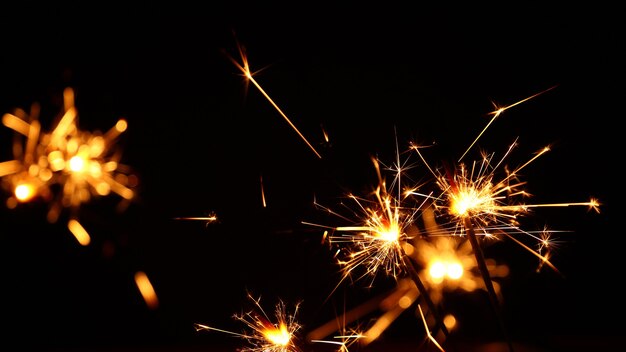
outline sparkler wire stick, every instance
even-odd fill
[[[493,286],[486,263],[482,249],[478,242],[470,216],[464,219],[464,224],[467,236],[472,246],[480,272],[483,278],[484,283],[487,289],[491,305],[495,313],[500,326],[508,345],[509,351],[513,352],[513,347],[502,318],[499,307],[499,303],[497,299],[497,295]]]
[[[425,286],[419,276],[416,267],[406,253],[402,249],[403,253],[403,261],[405,265],[409,268],[409,273],[412,279],[416,285],[420,294],[423,298],[427,305],[429,309],[432,313],[435,318],[436,326],[434,330],[439,328],[447,337],[449,333],[444,323],[443,319],[439,313],[434,303],[430,297],[427,293],[428,292]]]

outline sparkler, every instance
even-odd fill
[[[411,144],[409,149],[416,153],[433,177],[438,191],[418,192],[423,185],[404,191],[400,182],[408,167],[400,162],[400,153],[396,150],[397,159],[391,170],[396,174],[389,188],[380,171],[382,162],[372,157],[379,181],[370,198],[349,194],[357,209],[351,212],[357,217],[345,216],[314,201],[315,206],[351,224],[346,226],[327,226],[309,222],[301,223],[325,229],[323,238],[333,245],[340,245],[336,253],[341,270],[341,277],[332,294],[344,280],[370,278],[369,287],[373,286],[375,277],[382,272],[400,282],[407,273],[414,285],[402,294],[403,303],[388,311],[367,334],[366,341],[373,341],[398,314],[420,298],[424,299],[438,326],[447,337],[448,331],[420,275],[427,278],[430,290],[441,301],[442,282],[451,283],[446,289],[461,288],[469,292],[479,288],[485,289],[505,336],[506,331],[500,317],[497,284],[492,281],[492,276],[506,276],[509,268],[492,264],[485,257],[479,240],[509,238],[540,259],[539,267],[548,266],[558,273],[557,269],[550,261],[553,231],[528,231],[521,228],[517,219],[536,207],[553,207],[586,206],[599,213],[600,202],[592,198],[587,202],[540,204],[528,204],[517,199],[529,196],[522,188],[526,183],[518,180],[522,170],[551,149],[546,147],[520,166],[512,169],[505,167],[505,161],[517,144],[517,139],[499,160],[494,154],[482,153],[482,159],[466,165],[463,159],[489,127],[504,111],[530,100],[555,88],[554,86],[505,107],[494,106],[493,117],[457,161],[458,166],[441,171],[430,166],[421,152],[421,146]],[[253,77],[243,48],[239,46],[242,63],[231,59],[244,75],[263,95],[316,154],[321,157]],[[447,220],[442,227],[422,238],[418,238],[419,231],[415,224],[417,218],[431,211]],[[520,234],[527,235],[538,242],[535,250],[515,237]],[[428,328],[419,303],[418,308],[425,324],[428,337],[443,352]],[[432,263],[441,256],[455,259],[455,264]],[[473,274],[476,267],[482,279],[482,286]],[[419,261],[425,269],[420,272],[412,260]],[[347,350],[345,341],[336,343]],[[499,171],[505,169],[503,177],[499,178]],[[511,342],[507,338],[509,349],[513,350]],[[317,342],[330,342],[316,338]],[[466,237],[458,242],[457,237]],[[354,335],[340,334],[344,337]]]
[[[333,233],[328,238],[330,244],[346,245],[338,251],[339,256],[338,263],[342,268],[342,276],[335,289],[345,280],[352,277],[358,268],[365,270],[355,280],[359,280],[369,276],[371,280],[369,286],[371,287],[379,271],[398,280],[407,273],[418,289],[418,295],[414,299],[423,298],[434,317],[437,326],[446,336],[448,332],[443,322],[434,303],[428,295],[427,290],[418,274],[418,270],[407,253],[412,253],[414,249],[409,242],[416,233],[415,221],[429,197],[427,195],[421,203],[410,205],[405,204],[408,199],[402,192],[401,179],[406,171],[411,166],[400,162],[400,152],[396,150],[397,159],[395,165],[388,169],[394,171],[394,177],[389,187],[382,175],[380,167],[381,163],[377,158],[372,158],[378,179],[378,184],[371,199],[348,195],[356,204],[358,209],[357,220],[354,226],[328,227],[308,222],[302,222],[309,225],[324,227]],[[316,203],[326,211],[347,221],[355,221],[348,217],[344,216]]]
[[[115,149],[117,139],[127,128],[126,119],[120,119],[107,133],[81,131],[77,125],[78,113],[74,103],[74,90],[68,87],[63,92],[64,104],[63,109],[54,128],[49,132],[41,133],[41,125],[38,120],[39,112],[39,104],[33,104],[30,115],[21,109],[16,109],[15,113],[5,113],[2,119],[3,124],[16,132],[16,137],[20,135],[27,137],[23,147],[17,137],[13,143],[14,159],[0,164],[0,175],[3,179],[3,186],[14,194],[7,201],[8,208],[14,208],[20,203],[41,199],[51,204],[46,218],[51,224],[57,221],[63,209],[70,209],[70,220],[68,227],[82,245],[89,244],[88,234],[78,222],[78,211],[82,204],[89,202],[92,198],[107,196],[112,193],[116,193],[126,202],[133,200],[135,193],[132,188],[137,184],[137,178],[129,172],[128,167],[120,163],[121,153]],[[57,189],[61,194],[54,194]]]
[[[433,204],[440,214],[451,217],[450,225],[454,234],[467,237],[470,242],[492,306],[495,311],[505,336],[506,332],[500,317],[497,295],[493,285],[482,249],[477,236],[482,235],[486,238],[496,238],[500,234],[512,239],[536,256],[546,265],[558,272],[547,256],[525,245],[512,235],[517,234],[525,234],[540,241],[540,249],[549,245],[549,235],[544,231],[541,238],[529,231],[521,230],[517,217],[529,212],[530,208],[549,207],[586,206],[598,212],[600,203],[593,198],[588,202],[541,204],[527,204],[517,200],[518,197],[529,196],[522,188],[525,183],[518,180],[520,171],[542,155],[549,151],[550,147],[545,147],[529,160],[511,171],[507,167],[504,176],[499,181],[496,177],[498,171],[517,143],[512,144],[502,158],[497,161],[494,154],[483,153],[480,161],[474,161],[469,168],[461,161],[491,123],[504,111],[554,88],[554,87],[505,107],[498,107],[491,113],[493,117],[487,126],[472,143],[459,160],[459,166],[453,170],[446,169],[443,173],[435,170],[428,164],[420,151],[420,147],[415,145],[410,146],[419,156],[434,177],[441,193]],[[512,352],[511,342],[507,341]]]
[[[248,297],[254,304],[254,309],[243,313],[234,315],[235,319],[245,324],[246,328],[243,332],[239,333],[221,329],[201,324],[195,324],[196,331],[205,330],[211,330],[225,333],[239,337],[247,341],[250,345],[241,349],[242,352],[297,352],[300,350],[296,344],[296,333],[301,329],[301,325],[295,320],[299,307],[299,302],[295,307],[293,313],[288,313],[286,305],[283,301],[279,301],[275,308],[274,323],[263,309],[260,303],[260,298],[256,299],[249,294]]]

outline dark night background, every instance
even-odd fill
[[[384,277],[370,292],[357,285],[342,288],[330,302],[323,301],[339,279],[330,249],[321,244],[321,232],[300,223],[322,219],[312,200],[333,207],[348,190],[361,195],[377,183],[370,156],[393,161],[396,133],[400,149],[411,141],[437,144],[426,154],[432,164],[456,160],[485,126],[494,101],[505,106],[556,85],[551,91],[507,111],[480,137],[479,146],[500,155],[517,136],[520,144],[508,161],[521,164],[547,144],[553,149],[522,171],[534,203],[583,202],[594,196],[602,203],[600,215],[581,207],[538,209],[522,223],[529,229],[549,228],[570,231],[559,235],[562,244],[552,259],[563,275],[547,270],[535,272],[537,258],[506,240],[487,252],[510,266],[511,274],[502,282],[504,322],[519,351],[617,350],[621,327],[623,300],[619,257],[623,251],[616,196],[621,192],[623,68],[623,31],[614,9],[581,7],[431,8],[390,3],[386,5],[304,3],[286,6],[183,6],[132,6],[106,2],[100,4],[3,7],[0,15],[0,112],[42,104],[40,119],[45,129],[59,112],[63,88],[74,88],[80,129],[107,131],[122,116],[130,127],[119,139],[124,151],[122,160],[139,178],[138,197],[124,212],[116,213],[117,195],[94,200],[81,208],[80,220],[93,237],[90,246],[80,247],[65,225],[66,217],[53,225],[45,221],[46,204],[34,203],[0,211],[0,320],[0,343],[43,351],[218,350],[233,351],[245,342],[218,332],[195,332],[194,322],[238,332],[242,328],[231,316],[247,306],[246,291],[258,296],[269,313],[279,298],[289,305],[302,301],[299,319],[305,333],[392,286]],[[502,339],[486,295],[475,293],[453,297],[448,307],[457,310],[463,326],[448,338],[447,350],[465,350]],[[421,321],[408,309],[369,350],[416,348],[424,336]],[[319,159],[253,85],[248,87],[228,55],[238,59],[237,42],[246,47],[252,70],[265,69],[254,77],[323,157]],[[150,311],[133,283],[133,274],[140,270],[146,272],[158,294],[160,307]],[[11,160],[13,131],[0,125],[0,161]],[[180,221],[176,217],[203,216],[215,212],[219,222]],[[330,350],[331,345],[303,345],[303,350]],[[261,177],[268,206],[261,204]],[[416,169],[414,174],[427,178],[427,170]],[[324,144],[323,131],[331,140]]]

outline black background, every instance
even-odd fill
[[[615,195],[621,192],[622,57],[618,57],[624,34],[612,8],[537,7],[485,8],[427,8],[390,3],[376,6],[353,2],[346,4],[299,3],[287,6],[245,5],[204,5],[132,6],[110,3],[71,6],[50,4],[4,8],[1,15],[0,109],[3,113],[41,103],[41,122],[46,129],[61,110],[62,89],[73,87],[82,130],[108,130],[123,116],[130,126],[120,139],[124,161],[139,178],[138,196],[125,212],[115,212],[116,195],[83,205],[80,218],[94,239],[88,247],[80,246],[65,227],[66,217],[53,224],[45,222],[46,203],[0,210],[1,343],[47,350],[161,349],[236,350],[244,341],[216,332],[195,332],[194,322],[234,331],[242,328],[231,316],[247,307],[246,291],[258,297],[270,313],[279,298],[289,305],[302,301],[299,321],[307,332],[392,286],[384,277],[369,291],[357,285],[343,287],[329,302],[325,300],[339,278],[330,249],[321,244],[321,232],[300,223],[322,219],[312,200],[334,207],[348,191],[363,195],[377,183],[370,157],[393,161],[397,141],[401,150],[411,141],[437,144],[428,155],[433,165],[456,160],[487,124],[493,101],[505,106],[556,85],[555,89],[503,113],[480,140],[478,147],[501,154],[519,136],[519,146],[509,161],[521,164],[547,144],[553,149],[523,170],[535,203],[583,202],[594,196],[603,204],[600,215],[581,207],[539,209],[523,223],[530,228],[566,229],[553,260],[563,275],[547,270],[535,273],[536,259],[516,245],[502,243],[490,254],[507,263],[512,273],[502,283],[504,320],[513,341],[522,349],[577,351],[606,348],[618,339],[622,304],[620,277],[621,232]],[[479,294],[454,296],[448,307],[457,310],[463,325],[447,342],[470,346],[502,340],[486,296]],[[409,310],[395,322],[372,350],[423,341],[422,323]],[[321,155],[319,159],[254,86],[247,84],[229,57],[238,58],[237,44],[245,46],[255,78]],[[133,282],[134,272],[146,271],[159,296],[159,309],[148,310]],[[11,160],[12,129],[0,130],[0,160]],[[204,216],[217,213],[219,222],[183,221],[177,217]],[[415,169],[416,178],[429,178],[426,168]],[[328,346],[304,344],[303,350],[324,350]],[[260,200],[263,187],[268,207]]]

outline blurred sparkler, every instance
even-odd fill
[[[285,304],[283,301],[279,301],[275,308],[274,322],[263,309],[260,303],[260,298],[256,299],[249,294],[248,297],[254,304],[254,309],[243,313],[234,315],[235,319],[245,324],[245,330],[239,333],[225,330],[201,324],[195,324],[196,331],[205,330],[211,330],[225,333],[239,337],[247,341],[250,345],[241,349],[242,352],[296,352],[300,350],[296,343],[296,333],[301,329],[301,325],[295,320],[300,304],[296,304],[293,312],[289,313]]]
[[[70,209],[70,221],[67,226],[82,244],[89,244],[88,234],[78,221],[80,206],[95,197],[100,197],[115,193],[121,197],[120,209],[136,196],[132,188],[137,184],[137,178],[131,174],[128,167],[120,163],[121,151],[115,148],[117,139],[127,128],[126,119],[119,119],[113,128],[105,133],[81,131],[78,127],[78,113],[74,103],[74,90],[67,87],[63,93],[64,108],[51,132],[42,132],[39,120],[39,105],[33,103],[30,114],[21,109],[15,109],[15,113],[5,113],[2,119],[3,124],[16,132],[13,148],[14,159],[0,164],[0,173],[4,188],[12,193],[7,202],[8,208],[16,208],[18,204],[40,199],[50,204],[47,219],[51,224],[57,221],[63,209]],[[25,136],[26,140],[22,146],[20,136]]]

